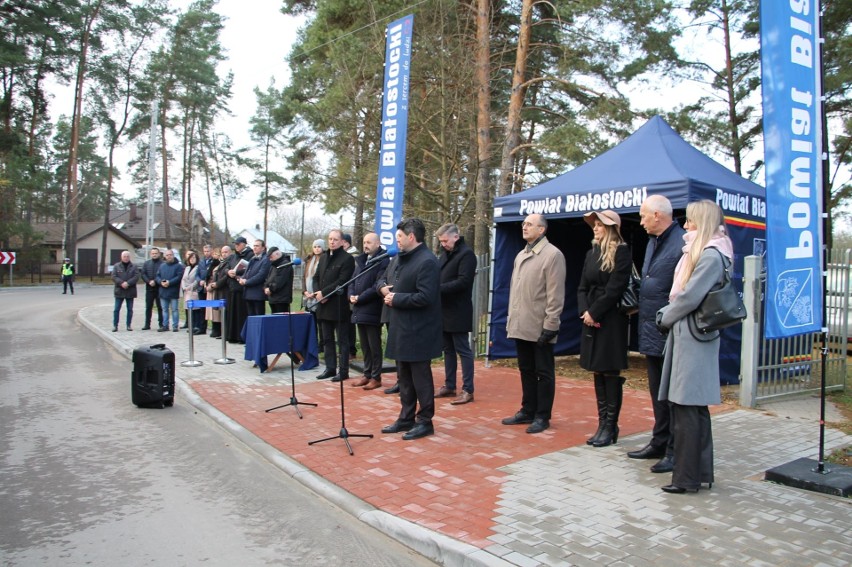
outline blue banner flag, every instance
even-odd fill
[[[413,23],[413,15],[408,15],[388,25],[386,32],[386,48],[382,112],[382,120],[376,200],[375,231],[379,236],[382,245],[389,247],[395,245],[396,226],[402,218],[409,97]]]
[[[765,311],[765,337],[780,338],[821,330],[822,325],[822,224],[821,99],[818,3],[806,0],[761,1],[760,23],[767,215],[767,269]]]

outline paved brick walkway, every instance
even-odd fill
[[[436,399],[436,435],[412,442],[402,441],[399,435],[381,435],[380,428],[394,421],[399,411],[398,397],[344,385],[346,428],[350,434],[374,434],[373,439],[349,438],[355,454],[350,457],[342,440],[336,439],[309,446],[308,442],[341,433],[340,386],[314,379],[321,369],[295,373],[298,401],[317,403],[319,407],[300,406],[304,420],[289,406],[267,413],[263,410],[290,401],[290,369],[286,361],[265,375],[242,360],[242,349],[228,344],[236,365],[212,365],[221,353],[220,343],[203,335],[195,339],[195,358],[205,366],[179,369],[178,374],[203,400],[270,447],[372,508],[420,527],[407,544],[448,565],[651,565],[667,560],[698,565],[847,565],[852,563],[852,526],[850,500],[810,493],[762,482],[764,470],[800,457],[816,456],[818,410],[808,422],[806,400],[795,406],[804,416],[789,417],[790,410],[713,412],[717,480],[712,489],[689,495],[667,495],[658,489],[671,477],[649,473],[650,462],[626,459],[625,451],[645,444],[653,419],[647,392],[626,390],[618,445],[599,449],[588,448],[584,442],[597,426],[591,382],[559,378],[552,428],[540,435],[526,435],[523,426],[502,426],[499,420],[516,412],[521,398],[517,370],[476,365],[476,402],[452,407],[449,399]],[[137,346],[165,342],[180,361],[189,358],[187,333],[124,332],[110,333],[111,305],[81,311],[81,320],[127,354]],[[827,429],[826,448],[852,443],[852,437]],[[443,384],[442,370],[434,368],[435,386]],[[400,526],[388,526],[387,533],[399,533]]]

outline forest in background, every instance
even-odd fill
[[[246,127],[253,145],[238,149],[221,123],[228,112],[234,83],[220,35],[225,24],[213,0],[197,0],[177,10],[166,0],[4,0],[0,5],[0,250],[19,249],[19,258],[39,253],[33,222],[64,222],[72,257],[78,221],[109,221],[111,212],[130,200],[144,206],[149,182],[149,136],[152,102],[158,102],[157,199],[187,215],[193,207],[224,232],[229,232],[228,204],[246,193],[246,172],[260,195],[257,204],[265,223],[293,241],[294,224],[279,208],[303,202],[319,203],[330,217],[347,208],[353,214],[355,243],[373,227],[386,24],[408,13],[415,14],[404,213],[423,218],[431,230],[446,222],[458,223],[479,253],[488,251],[493,197],[526,189],[584,163],[625,138],[652,115],[660,114],[687,140],[746,178],[762,179],[758,0],[577,0],[570,2],[519,0],[281,0],[282,13],[307,18],[289,55],[290,82],[278,87],[274,77],[256,77],[256,110]],[[831,161],[831,211],[840,211],[850,196],[852,125],[850,81],[852,2],[823,0],[825,89]],[[51,82],[74,86],[73,107],[57,108],[48,93]],[[130,181],[137,194],[124,198],[114,190],[117,176]],[[116,163],[117,148],[131,149],[130,163]],[[226,203],[221,215],[213,207],[214,198]]]

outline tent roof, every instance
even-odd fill
[[[676,209],[684,208],[689,201],[696,200],[693,189],[712,191],[719,189],[736,193],[741,197],[755,196],[765,199],[764,188],[734,173],[690,145],[660,116],[654,116],[633,134],[616,146],[586,163],[560,176],[525,191],[495,199],[494,222],[517,221],[531,212],[540,212],[526,208],[521,211],[521,201],[536,201],[547,218],[561,218],[579,216],[590,210],[610,208],[625,212],[637,211],[645,194],[658,194],[668,197]]]

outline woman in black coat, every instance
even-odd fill
[[[591,250],[587,253],[578,289],[578,310],[584,325],[581,337],[580,366],[593,372],[599,421],[598,430],[586,443],[595,447],[601,447],[616,443],[619,431],[618,422],[622,401],[622,390],[625,379],[619,376],[621,370],[627,368],[628,332],[628,317],[620,312],[617,305],[627,287],[632,268],[632,254],[620,235],[620,216],[613,211],[606,210],[584,214],[586,222],[593,228],[594,236]]]

